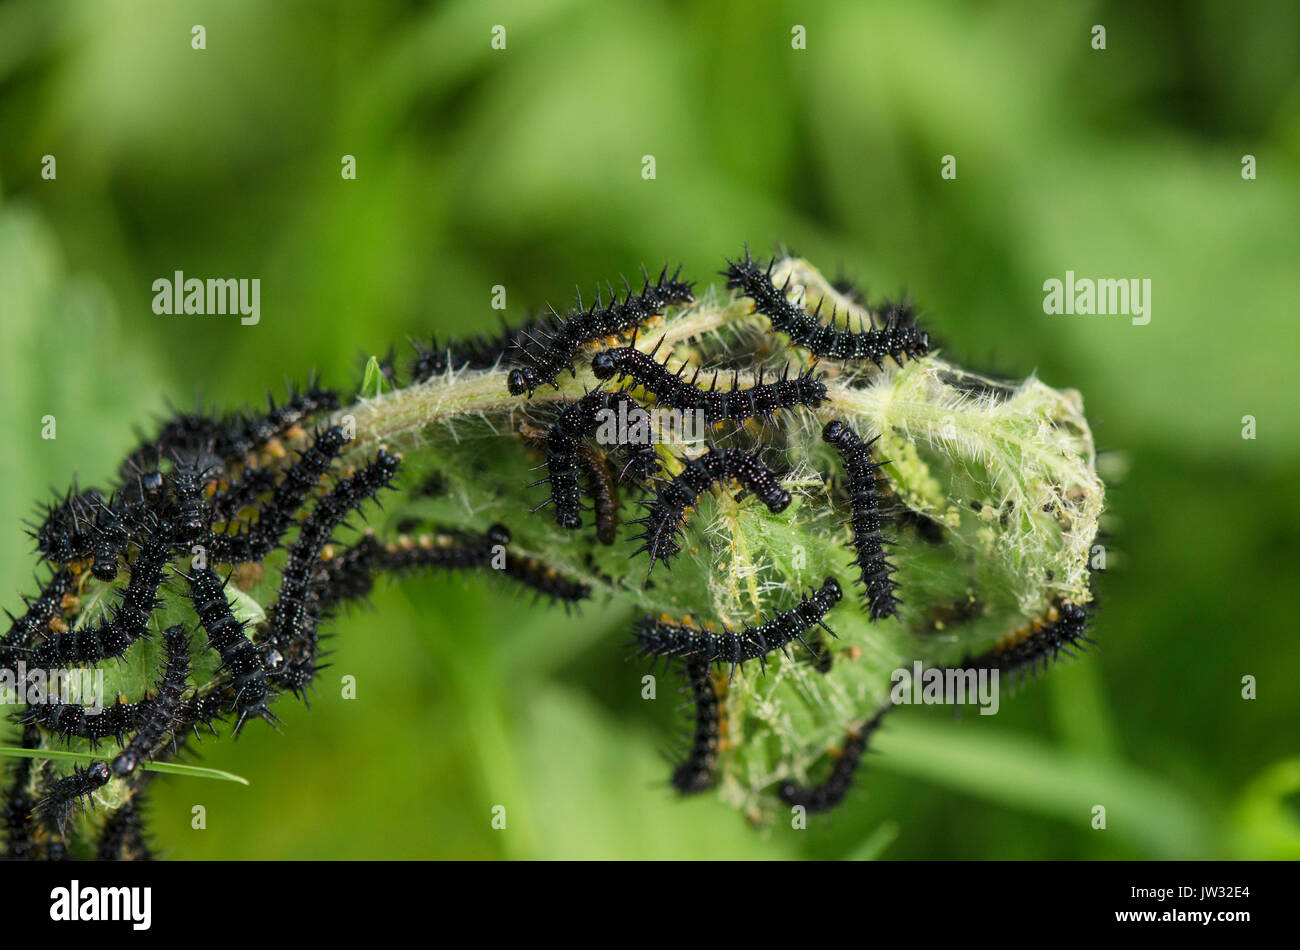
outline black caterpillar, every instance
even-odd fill
[[[166,629],[163,634],[166,660],[152,696],[147,700],[147,712],[142,716],[136,732],[129,744],[112,762],[112,771],[119,779],[128,775],[142,762],[151,757],[156,746],[173,728],[190,669],[188,636],[183,624],[177,624]]]
[[[26,601],[27,608],[20,617],[11,618],[10,628],[0,640],[0,669],[15,671],[18,660],[26,656],[28,648],[36,634],[47,631],[51,620],[62,615],[63,599],[75,589],[75,581],[72,573],[64,568],[54,572],[37,597]]]
[[[265,703],[270,696],[262,659],[257,649],[244,633],[246,624],[235,617],[227,599],[225,585],[212,569],[206,565],[184,576],[188,582],[190,598],[201,625],[208,636],[208,646],[222,658],[221,669],[229,679],[230,704],[239,715],[234,730],[238,734],[249,715],[269,719],[275,718]]]
[[[884,548],[892,542],[881,533],[885,520],[880,511],[880,488],[877,472],[885,463],[873,462],[871,450],[878,438],[865,442],[848,424],[838,420],[831,420],[823,429],[823,439],[837,449],[845,467],[851,499],[853,541],[850,546],[855,552],[854,565],[859,569],[859,578],[864,587],[864,595],[873,621],[895,615],[900,602],[895,595],[898,584],[891,577],[895,567],[888,559]]]
[[[138,728],[146,708],[147,699],[135,702],[119,700],[95,713],[90,712],[82,704],[41,703],[29,706],[19,717],[18,722],[38,724],[59,739],[69,743],[74,739],[88,740],[92,747],[97,747],[99,742],[111,736],[119,746],[124,745],[125,736]]]
[[[582,349],[596,341],[617,336],[634,329],[669,306],[693,303],[692,283],[678,281],[680,269],[669,278],[666,266],[653,285],[645,274],[645,285],[639,294],[629,288],[621,302],[611,289],[609,305],[604,304],[598,289],[596,304],[585,310],[579,294],[578,311],[564,318],[556,314],[548,325],[529,334],[526,340],[512,351],[511,360],[518,365],[508,376],[508,390],[513,395],[530,395],[542,385],[556,385],[555,380],[562,371],[571,369]]]
[[[323,476],[327,474],[348,440],[342,427],[332,426],[316,434],[311,444],[302,451],[297,461],[286,470],[282,480],[276,485],[270,499],[260,507],[258,520],[246,532],[211,534],[208,541],[210,558],[220,563],[241,563],[261,560],[280,543],[292,524],[294,517]],[[239,491],[239,482],[230,490]],[[262,483],[262,476],[252,476]]]
[[[32,773],[32,760],[28,758],[19,758],[15,765],[11,782],[4,799],[4,806],[0,814],[6,834],[6,845],[4,857],[9,860],[26,860],[36,856],[36,843],[33,839],[31,817],[35,802],[29,792]],[[40,731],[34,726],[28,725],[24,730],[21,740],[21,748],[31,750],[39,748],[41,743]]]
[[[335,529],[353,512],[391,483],[400,465],[400,459],[381,448],[373,460],[352,474],[339,480],[317,504],[299,531],[282,572],[280,589],[270,617],[270,629],[265,648],[276,670],[272,678],[276,684],[303,696],[314,678],[317,666],[317,624],[320,618],[310,591],[311,582],[323,551]],[[284,664],[273,662],[277,653]]]
[[[446,531],[436,536],[426,535],[416,540],[378,548],[368,559],[370,571],[408,572],[426,568],[457,570],[492,568],[498,551],[504,549],[504,559],[500,570],[504,575],[534,590],[537,594],[565,604],[566,608],[590,596],[591,586],[570,578],[534,558],[523,556],[509,550],[511,535],[503,525],[495,524],[483,534],[461,531]]]
[[[718,372],[714,372],[708,389],[697,388],[696,383],[704,370],[697,368],[689,379],[684,378],[685,364],[675,373],[668,371],[665,363],[655,359],[659,344],[648,354],[635,349],[634,345],[605,350],[594,356],[591,366],[594,375],[601,380],[630,378],[639,386],[653,393],[659,406],[690,414],[710,425],[725,420],[740,422],[754,418],[770,419],[779,411],[801,406],[814,409],[827,400],[827,391],[821,375],[810,370],[791,379],[788,365],[774,382],[764,383],[764,369],[760,367],[756,386],[739,388],[739,372],[734,370],[731,388],[717,390]]]
[[[414,541],[408,538],[402,543],[379,548],[372,560],[373,569],[395,572],[406,572],[426,568],[436,568],[450,570],[465,570],[489,567],[496,552],[505,549],[511,542],[510,532],[503,525],[494,524],[483,534],[457,530],[441,532],[437,535],[424,535]]]
[[[534,590],[538,597],[545,596],[553,602],[563,603],[567,609],[574,604],[591,596],[591,588],[588,584],[566,577],[556,569],[546,565],[536,559],[507,552],[504,572],[506,576]]]
[[[820,323],[821,302],[812,314],[786,296],[789,280],[783,288],[776,288],[771,275],[777,259],[772,260],[766,269],[755,263],[746,247],[743,261],[727,261],[728,269],[722,272],[729,288],[737,289],[753,301],[755,311],[769,317],[771,331],[786,334],[791,344],[806,349],[816,356],[844,361],[870,361],[882,368],[885,358],[891,358],[901,367],[904,357],[919,358],[929,352],[929,335],[916,328],[912,311],[904,305],[893,305],[883,308],[884,326],[854,331],[837,329],[831,324]]]
[[[554,504],[557,525],[575,530],[582,525],[580,477],[592,462],[584,459],[585,440],[598,434],[598,430],[609,424],[624,439],[613,443],[631,454],[623,472],[632,469],[635,477],[644,477],[658,468],[658,456],[651,441],[650,418],[645,409],[625,393],[597,390],[586,394],[579,400],[565,404],[546,435],[543,450],[546,456],[547,477],[531,484],[549,483],[551,496],[538,507]],[[645,433],[646,443],[630,441],[631,433],[639,431]]]
[[[61,834],[66,833],[66,827],[76,807],[84,801],[93,805],[93,794],[110,780],[111,774],[108,764],[101,761],[84,768],[77,767],[66,777],[52,782],[45,786],[43,795],[34,806],[33,813],[53,822]]]
[[[169,481],[172,493],[171,507],[167,513],[174,541],[184,544],[198,540],[203,534],[208,525],[203,494],[205,470],[192,461],[178,462],[170,473]]]
[[[533,339],[544,339],[552,333],[552,323],[548,318],[542,317],[528,321],[517,327],[505,327],[495,336],[480,335],[464,340],[441,344],[435,334],[428,346],[413,341],[416,354],[409,367],[412,383],[421,383],[452,370],[469,369],[493,369],[526,346]]]
[[[200,412],[188,413],[175,412],[154,437],[143,441],[128,456],[120,470],[125,481],[133,471],[148,468],[150,461],[169,456],[190,458],[205,452],[224,462],[241,461],[249,453],[321,413],[335,410],[340,406],[337,392],[320,388],[309,382],[305,390],[291,391],[286,402],[279,406],[268,392],[268,410],[261,414],[241,413],[222,419]]]
[[[1063,655],[1072,658],[1096,642],[1088,637],[1089,611],[1087,607],[1073,603],[1059,603],[1050,607],[1044,620],[1035,620],[1030,625],[998,642],[991,650],[977,656],[964,659],[960,665],[960,669],[995,670],[1013,677],[1040,671]]]
[[[827,812],[841,803],[851,788],[863,754],[867,751],[871,737],[892,705],[887,704],[882,707],[863,726],[848,731],[839,755],[836,759],[827,778],[817,786],[803,786],[791,781],[783,783],[778,790],[778,796],[788,805],[802,807],[809,813]]]
[[[685,672],[694,709],[694,727],[691,745],[686,757],[674,770],[671,781],[674,788],[682,795],[700,793],[713,787],[716,782],[716,773],[721,737],[721,704],[708,661],[700,657],[693,657],[686,662]]]
[[[104,503],[102,493],[95,489],[80,492],[75,485],[60,500],[47,506],[40,523],[28,532],[36,541],[37,550],[43,558],[55,564],[65,564],[73,560],[90,556],[96,539],[94,528],[95,510]]]
[[[158,605],[157,592],[163,580],[164,567],[170,559],[173,547],[170,527],[166,522],[155,520],[141,542],[139,553],[128,569],[130,580],[121,593],[119,602],[111,620],[93,627],[89,626],[56,634],[33,649],[28,659],[28,667],[48,669],[93,665],[105,659],[121,657],[132,644],[146,635],[149,617]]]
[[[828,577],[821,588],[809,594],[793,608],[779,612],[756,626],[745,626],[738,631],[725,627],[722,633],[685,624],[645,616],[633,630],[637,655],[695,658],[709,664],[729,665],[733,676],[736,668],[756,658],[764,669],[767,654],[778,649],[788,656],[786,646],[796,639],[813,655],[802,635],[816,625],[835,636],[823,621],[824,616],[842,597],[841,585],[832,577]]]
[[[578,452],[579,464],[585,476],[586,483],[593,500],[593,513],[598,541],[605,545],[612,545],[618,536],[620,502],[617,480],[611,469],[606,455],[587,445],[580,445]]]
[[[657,558],[667,567],[672,557],[680,553],[681,547],[676,538],[682,532],[687,509],[695,506],[700,495],[718,482],[733,479],[752,492],[774,513],[780,513],[787,508],[792,498],[773,474],[758,457],[733,448],[711,448],[702,455],[686,460],[682,471],[661,488],[653,502],[639,502],[647,511],[646,515],[630,523],[643,525],[643,532],[632,539],[646,542],[634,553],[649,552],[652,570]]]
[[[611,468],[609,455],[579,441],[576,450],[576,462],[586,484],[587,491],[592,497],[597,539],[603,544],[613,544],[617,537],[621,507],[618,483],[619,478]],[[645,446],[628,445],[621,448],[632,455],[622,467],[622,475],[634,470],[634,479],[639,481],[658,468],[658,455],[651,443]],[[541,430],[524,421],[518,430],[525,444],[548,455],[547,430]],[[647,450],[653,462],[642,458]],[[545,482],[551,483],[549,472]],[[553,493],[551,502],[556,501]]]
[[[142,792],[136,791],[132,798],[118,807],[105,822],[97,845],[96,856],[99,861],[148,861],[154,858],[147,841],[142,822]]]
[[[117,494],[106,504],[101,504],[96,512],[95,523],[96,538],[91,551],[92,561],[91,572],[98,579],[105,582],[112,581],[118,574],[120,559],[139,527],[147,509],[143,500],[129,500],[123,495]]]

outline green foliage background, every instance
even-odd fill
[[[262,729],[206,746],[204,763],[248,776],[251,788],[168,777],[152,798],[157,842],[174,857],[901,857],[914,858],[1293,857],[1300,855],[1299,640],[1289,619],[1300,525],[1295,309],[1300,211],[1300,15],[1293,4],[980,4],[491,2],[133,2],[10,0],[0,5],[0,441],[3,605],[34,589],[22,519],[50,485],[101,482],[164,399],[244,403],[315,367],[340,386],[355,378],[359,357],[408,336],[491,327],[490,286],[507,285],[511,315],[646,264],[680,261],[702,282],[747,240],[764,253],[782,241],[833,273],[839,267],[882,292],[911,291],[949,356],[977,368],[1080,388],[1101,447],[1118,451],[1128,474],[1110,482],[1109,554],[1094,656],[1033,682],[991,719],[909,708],[888,719],[863,792],[809,831],[754,832],[716,800],[673,801],[657,751],[674,737],[665,696],[653,708],[639,699],[640,666],[621,662],[626,609],[596,604],[576,620],[531,609],[489,581],[423,581],[379,590],[373,609],[340,621],[335,663],[310,711],[283,701],[284,736]],[[153,315],[151,281],[179,269],[190,275],[262,278],[262,323]],[[1081,275],[1152,279],[1152,321],[1043,315],[1042,282],[1069,269]],[[359,677],[359,699],[346,703],[333,685],[344,672]],[[508,830],[489,829],[490,805],[507,805]],[[192,804],[208,807],[208,831],[190,830]],[[957,156],[958,180],[939,179],[942,155]],[[1108,806],[1108,830],[1090,829],[1092,805]],[[340,179],[341,155],[357,156],[358,180]],[[1107,26],[1108,50],[1090,49],[1092,24]],[[58,417],[58,440],[39,438],[44,413]],[[42,155],[57,156],[57,181],[40,180]],[[508,49],[489,49],[492,25],[507,26]],[[1244,153],[1258,157],[1258,181],[1241,180]],[[207,27],[207,50],[190,49],[192,24]],[[807,27],[808,50],[790,49],[794,23]],[[657,157],[657,180],[640,178],[642,154]],[[1258,677],[1259,698],[1240,699],[1245,674]],[[1258,419],[1258,439],[1241,439],[1243,415]]]

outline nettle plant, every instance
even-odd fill
[[[73,488],[49,505],[32,531],[49,577],[0,642],[0,674],[98,667],[111,701],[97,711],[64,695],[17,712],[22,741],[4,792],[10,857],[148,857],[140,804],[158,763],[182,755],[192,730],[237,733],[290,693],[305,701],[321,666],[321,626],[343,606],[366,595],[378,573],[480,568],[572,608],[589,597],[618,598],[637,610],[627,654],[684,684],[695,722],[671,783],[682,795],[712,790],[756,823],[833,807],[845,797],[870,736],[897,697],[898,670],[1022,672],[1087,643],[1091,550],[1104,500],[1079,393],[1055,390],[1032,378],[1012,385],[968,372],[938,357],[907,304],[870,305],[859,292],[792,256],[759,264],[746,252],[725,269],[726,286],[702,293],[666,270],[639,290],[599,291],[594,303],[468,342],[419,344],[408,368],[372,358],[354,401],[312,385],[262,413],[176,415],[128,455],[111,490]],[[61,748],[87,754],[69,764]]]

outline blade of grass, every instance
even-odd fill
[[[1106,806],[1109,833],[1120,835],[1147,849],[1154,858],[1213,858],[1210,818],[1184,791],[1126,762],[1066,752],[1028,736],[999,732],[980,723],[945,724],[901,715],[887,725],[873,744],[873,765],[880,769],[915,777],[1011,807],[1056,817],[1082,829],[1089,829],[1094,805]]]
[[[140,766],[143,770],[169,774],[186,775],[192,777],[227,781],[249,786],[250,782],[245,778],[225,771],[203,767],[172,763],[147,763]],[[48,760],[83,761],[99,761],[104,757],[93,753],[51,749],[36,749],[32,750],[16,747],[0,746],[0,757],[15,757]]]
[[[877,860],[880,856],[897,838],[902,827],[895,821],[883,821],[873,832],[867,836],[852,850],[843,859],[847,861],[870,861]]]

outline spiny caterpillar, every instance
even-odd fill
[[[656,405],[692,415],[710,425],[726,420],[738,422],[756,418],[769,419],[779,411],[796,407],[817,408],[827,399],[827,392],[821,376],[811,369],[791,379],[788,363],[774,382],[764,382],[764,369],[760,367],[756,384],[747,388],[738,387],[739,371],[734,371],[730,389],[717,390],[718,372],[713,373],[708,390],[695,385],[704,370],[698,367],[689,379],[684,378],[685,363],[674,373],[668,371],[665,363],[654,359],[657,345],[650,353],[645,353],[632,346],[605,350],[593,357],[591,366],[593,374],[601,380],[632,378],[636,385],[654,394]]]
[[[60,833],[64,833],[75,808],[80,805],[84,807],[92,805],[94,793],[105,786],[112,776],[108,764],[100,760],[84,768],[76,766],[70,775],[52,782],[44,787],[44,792],[33,808],[33,813],[53,821]]]
[[[563,603],[567,609],[572,605],[589,597],[591,593],[591,585],[565,576],[557,570],[534,558],[508,552],[504,572],[507,576],[536,591],[535,599],[545,596],[553,602]]]
[[[685,673],[694,711],[694,725],[690,748],[684,760],[675,767],[671,781],[674,788],[682,795],[699,793],[712,788],[716,781],[716,771],[721,737],[720,733],[722,720],[721,703],[708,660],[694,656],[686,662]]]
[[[466,570],[490,567],[494,555],[508,546],[511,540],[510,532],[504,525],[495,524],[482,534],[455,529],[441,531],[435,535],[422,535],[415,539],[403,536],[397,544],[391,544],[375,552],[371,559],[372,569],[394,572],[406,572],[422,569]]]
[[[729,665],[733,677],[736,668],[751,660],[757,660],[765,668],[767,655],[777,649],[788,656],[786,646],[796,639],[812,654],[802,634],[817,626],[834,635],[822,618],[842,598],[842,590],[834,577],[828,577],[821,588],[804,597],[794,608],[780,611],[756,626],[745,625],[738,631],[724,626],[722,633],[686,624],[645,617],[634,628],[634,642],[637,654],[667,657],[697,658],[709,664]]]
[[[125,481],[135,470],[146,470],[160,458],[171,456],[186,458],[205,451],[223,461],[238,461],[312,417],[339,408],[338,393],[309,384],[302,391],[291,391],[285,403],[277,405],[273,397],[267,393],[268,410],[260,415],[244,411],[224,420],[198,411],[191,413],[174,413],[153,438],[145,440],[125,458],[121,473]]]
[[[286,470],[283,478],[275,487],[269,500],[259,510],[258,520],[242,533],[213,534],[209,540],[211,558],[222,563],[244,562],[260,560],[279,544],[290,527],[293,517],[341,452],[347,441],[346,435],[339,426],[331,426],[317,434],[310,445],[303,450],[298,460]]]
[[[542,446],[546,457],[547,476],[527,487],[549,482],[551,497],[536,507],[554,504],[557,525],[570,529],[581,528],[581,492],[579,476],[586,471],[592,491],[603,493],[604,518],[607,524],[598,528],[608,536],[611,507],[616,508],[616,501],[603,483],[608,477],[608,471],[592,473],[593,461],[587,458],[585,440],[595,435],[599,427],[614,422],[628,434],[638,430],[650,435],[649,413],[625,393],[597,390],[565,405],[547,432]],[[632,454],[627,467],[632,467],[638,477],[646,477],[658,465],[658,457],[651,445],[624,440],[615,444]],[[648,450],[654,461],[644,459],[643,453]]]
[[[778,795],[787,805],[803,807],[809,813],[829,811],[841,803],[851,788],[860,760],[869,747],[870,738],[878,727],[885,714],[892,706],[884,705],[863,725],[848,732],[828,775],[820,784],[813,786],[803,786],[789,780],[779,786]]]
[[[61,614],[63,599],[74,589],[74,579],[72,573],[64,568],[54,572],[37,597],[26,600],[27,608],[20,617],[11,618],[10,628],[0,641],[0,670],[13,670],[37,634],[48,629],[49,622]]]
[[[753,301],[754,311],[768,317],[772,332],[785,334],[792,345],[804,348],[819,357],[845,361],[871,361],[880,369],[885,358],[891,358],[901,367],[904,357],[919,358],[929,352],[929,335],[915,328],[912,310],[902,305],[890,305],[884,309],[884,327],[862,327],[858,332],[838,329],[833,325],[837,314],[832,313],[829,325],[820,321],[821,302],[812,314],[787,296],[790,280],[781,288],[776,287],[772,279],[775,257],[766,269],[755,263],[746,246],[744,260],[730,261],[723,275],[727,277],[727,286],[738,290]]]
[[[343,478],[315,505],[290,549],[288,560],[281,573],[281,585],[271,618],[270,630],[263,649],[269,666],[275,669],[275,682],[301,696],[312,681],[317,667],[318,617],[309,594],[314,570],[331,535],[347,516],[391,483],[400,465],[398,457],[381,448],[373,460],[352,474]],[[270,715],[257,694],[257,707],[242,706],[240,724],[250,711],[260,715]]]
[[[144,529],[147,533],[140,541],[139,553],[128,569],[130,580],[121,593],[119,602],[111,620],[95,626],[89,626],[55,634],[34,649],[28,658],[28,667],[49,669],[91,665],[105,659],[121,657],[132,644],[146,635],[149,618],[158,605],[157,591],[164,577],[164,567],[172,555],[173,543],[170,525],[156,518]]]
[[[534,558],[523,556],[509,549],[511,534],[504,525],[495,524],[482,534],[455,529],[442,531],[435,535],[424,534],[415,539],[403,535],[395,544],[375,547],[365,559],[365,569],[370,576],[381,571],[399,574],[411,573],[418,570],[495,570],[555,602],[563,602],[567,607],[590,596],[591,586],[570,578]]]
[[[124,744],[125,736],[137,729],[149,702],[148,698],[138,701],[118,700],[96,712],[89,711],[82,703],[43,703],[30,706],[17,718],[20,723],[36,723],[60,740],[69,743],[74,739],[86,739],[94,749],[100,741],[111,737],[120,745]]]
[[[632,538],[646,542],[635,553],[648,552],[652,570],[656,559],[669,566],[671,558],[680,553],[681,548],[676,538],[683,530],[687,510],[695,506],[700,495],[718,482],[734,480],[753,493],[774,514],[784,511],[792,498],[768,467],[756,456],[738,449],[713,447],[701,455],[685,460],[684,469],[660,489],[653,502],[639,502],[648,513],[631,523],[643,525],[642,533]]]
[[[873,621],[896,614],[899,602],[894,594],[897,584],[891,577],[895,567],[887,558],[884,548],[891,543],[882,533],[884,519],[880,512],[880,488],[877,473],[883,464],[872,460],[871,450],[877,439],[866,442],[842,420],[832,420],[823,428],[823,440],[837,448],[845,467],[851,499],[852,516],[850,521],[853,537],[851,547],[855,553],[854,560]]]
[[[1043,620],[1036,619],[1026,626],[997,642],[993,649],[977,656],[964,659],[959,665],[961,669],[994,670],[1014,676],[1035,672],[1046,667],[1062,655],[1073,657],[1095,642],[1087,636],[1089,613],[1085,606],[1073,603],[1052,604]]]
[[[131,741],[112,762],[113,774],[120,778],[130,774],[141,762],[150,758],[159,742],[172,731],[190,670],[188,636],[184,626],[178,623],[164,631],[166,661],[146,710]]]
[[[492,369],[521,349],[533,338],[544,338],[551,333],[551,324],[548,318],[538,318],[513,328],[504,326],[497,336],[480,335],[469,339],[440,344],[435,334],[428,347],[418,342],[413,344],[416,354],[408,367],[413,384],[425,382],[450,370],[473,369]]]
[[[227,599],[226,586],[210,567],[205,566],[186,576],[195,613],[208,637],[208,646],[221,657],[221,669],[230,681],[231,705],[240,716],[234,730],[239,731],[248,715],[268,718],[272,715],[266,705],[268,690],[262,657],[244,632],[246,624],[234,616]]]
[[[527,335],[526,340],[511,353],[511,360],[519,366],[510,372],[507,382],[511,395],[531,394],[542,385],[554,385],[559,374],[572,367],[583,347],[600,340],[621,335],[636,328],[671,305],[693,303],[692,285],[678,280],[680,269],[670,278],[666,266],[654,284],[644,272],[645,284],[639,295],[628,288],[621,302],[610,289],[611,302],[606,306],[598,291],[596,303],[590,308],[584,308],[579,294],[578,311],[564,318],[555,313],[552,323]]]

